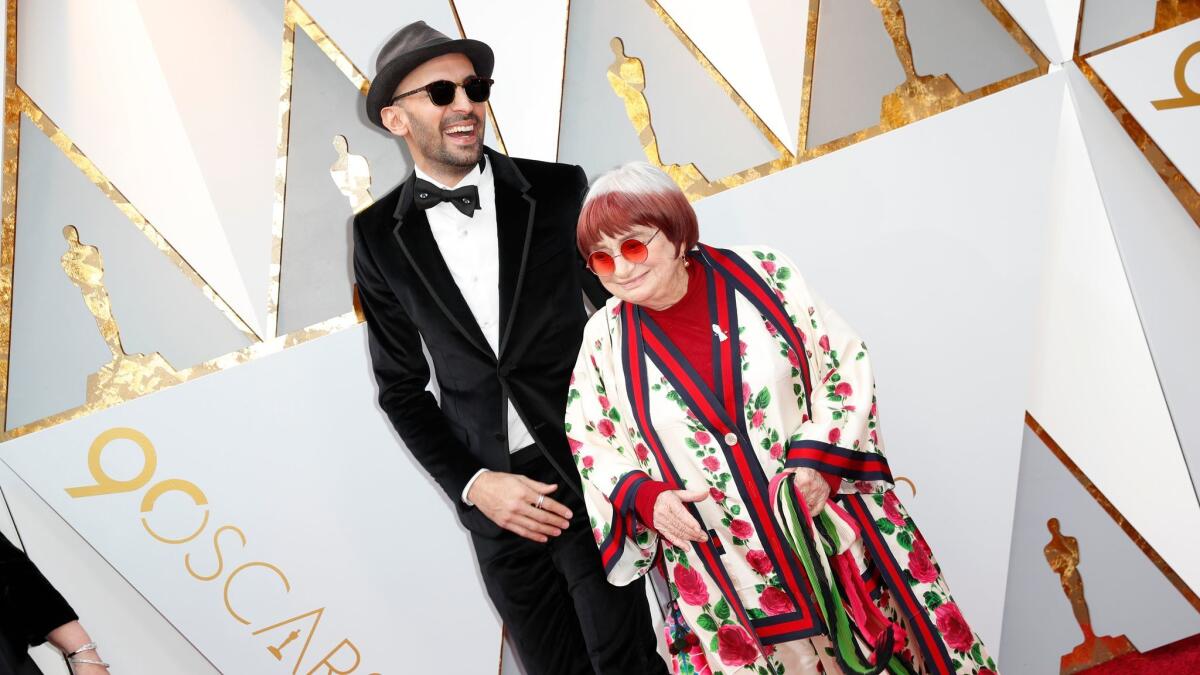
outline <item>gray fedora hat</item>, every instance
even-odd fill
[[[376,63],[376,74],[370,85],[366,98],[366,114],[374,124],[383,128],[380,111],[391,104],[391,100],[400,81],[417,66],[433,58],[450,53],[459,53],[467,56],[474,66],[476,75],[486,78],[491,76],[494,65],[494,53],[486,43],[469,39],[453,39],[430,27],[423,21],[416,21],[402,28],[388,40],[381,50]]]

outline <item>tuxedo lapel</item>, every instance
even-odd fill
[[[414,172],[403,185],[395,215],[397,221],[393,234],[408,261],[439,308],[455,328],[474,346],[492,359],[496,357],[481,330],[443,258],[424,212],[413,206]]]
[[[504,354],[514,324],[523,285],[537,204],[537,200],[529,193],[530,185],[510,158],[488,149],[488,161],[493,168],[496,198],[499,265],[500,321],[501,331],[499,346],[500,357]]]

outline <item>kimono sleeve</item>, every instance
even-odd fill
[[[659,537],[637,519],[635,511],[636,497],[640,489],[657,483],[658,472],[628,427],[632,414],[619,408],[622,398],[609,392],[615,383],[604,376],[611,352],[603,349],[603,343],[609,339],[605,330],[598,347],[592,320],[586,333],[573,373],[565,417],[565,429],[576,467],[583,479],[585,502],[608,581],[621,587],[635,580],[650,568]]]
[[[781,253],[765,249],[753,252],[758,270],[785,304],[785,308],[802,336],[811,390],[803,412],[801,425],[790,435],[786,457],[786,467],[806,467],[841,478],[839,492],[884,491],[893,488],[893,480],[879,433],[874,380],[867,346],[846,321],[811,291],[800,276],[794,263]],[[798,396],[805,386],[803,370],[793,366],[793,384]]]

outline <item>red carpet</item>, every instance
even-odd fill
[[[1130,654],[1081,672],[1087,675],[1170,675],[1200,674],[1200,633],[1142,654]]]

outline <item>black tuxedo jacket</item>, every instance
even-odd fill
[[[379,390],[379,401],[404,443],[454,503],[465,526],[478,533],[495,536],[501,530],[479,511],[461,502],[462,489],[480,468],[508,471],[507,404],[510,400],[537,445],[564,477],[559,489],[581,490],[563,430],[565,401],[586,318],[582,292],[586,291],[594,306],[601,307],[607,295],[576,252],[576,224],[588,182],[580,167],[510,158],[485,147],[495,184],[499,265],[500,353],[493,353],[441,255],[424,213],[413,205],[414,174],[354,218],[354,266],[360,304],[367,323],[371,359]],[[421,344],[423,338],[433,363],[441,395],[441,406],[426,389],[430,375]]]

